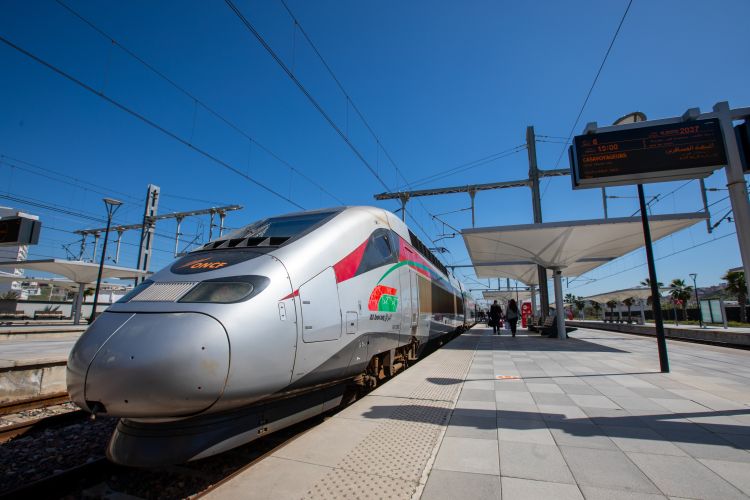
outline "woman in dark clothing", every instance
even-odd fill
[[[493,328],[493,334],[499,333],[500,327],[500,322],[502,315],[502,310],[496,299],[491,306],[489,311],[490,323]]]
[[[514,338],[516,333],[516,328],[519,316],[520,316],[516,302],[514,299],[510,299],[508,303],[505,317],[508,322],[510,326],[511,332]]]

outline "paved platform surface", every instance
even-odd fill
[[[290,443],[207,495],[214,498],[408,498],[570,499],[749,498],[750,481],[750,352],[683,342],[668,342],[672,373],[660,374],[654,339],[579,328],[566,341],[535,336],[492,336],[486,328],[476,327],[351,406]]]
[[[85,331],[88,325],[59,324],[55,325],[41,324],[0,326],[0,368],[31,366],[44,364],[66,362],[70,351],[80,335]]]
[[[33,340],[10,340],[0,341],[0,368],[19,367],[62,362],[67,362],[68,356],[72,348],[76,341],[76,337],[71,339],[51,340],[47,339]]]
[[[74,325],[71,320],[26,320],[24,321],[11,321],[13,322],[0,321],[0,334],[29,333],[61,332],[72,331],[82,331],[87,328],[87,324]]]
[[[706,325],[702,328],[697,324],[687,324],[679,323],[675,325],[674,321],[665,318],[663,322],[665,327],[688,330],[699,330],[734,333],[741,333],[750,334],[750,327],[733,327],[729,326],[725,329],[723,326],[714,324]],[[608,322],[606,323],[601,320],[582,320],[574,318],[572,321],[583,324],[594,324],[598,325],[605,324],[627,324],[627,322],[619,323],[618,322],[612,323]],[[651,321],[647,321],[643,326],[655,328],[655,324]]]

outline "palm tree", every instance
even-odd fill
[[[599,317],[599,313],[601,310],[601,304],[592,301],[592,307],[594,311],[597,318]]]
[[[632,322],[631,321],[631,310],[632,306],[635,302],[635,298],[629,297],[623,300],[623,304],[628,308],[628,323]]]
[[[747,322],[747,318],[745,306],[747,298],[746,291],[747,290],[746,285],[745,276],[743,271],[727,271],[727,273],[721,278],[727,282],[725,290],[728,294],[737,298],[740,308],[740,319],[743,323]]]
[[[574,302],[574,304],[576,308],[581,316],[584,316],[584,311],[586,303],[586,302],[583,298],[579,297],[575,297]]]
[[[610,309],[611,316],[613,321],[614,321],[614,307],[617,306],[618,302],[615,300],[611,300],[606,303],[606,304]]]
[[[650,289],[651,285],[650,278],[646,278],[640,282],[640,286],[641,285]],[[647,304],[650,305],[653,303],[652,296],[647,297]],[[661,289],[664,286],[662,282],[657,282],[657,289]]]
[[[670,295],[674,301],[680,301],[682,305],[684,320],[687,320],[687,301],[692,297],[693,293],[692,294],[693,287],[686,284],[684,280],[675,278],[672,281],[669,286],[670,290]]]

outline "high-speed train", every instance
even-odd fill
[[[95,414],[121,417],[107,449],[109,460],[126,465],[149,466],[186,462],[216,454],[340,405],[358,387],[371,387],[416,360],[428,344],[474,324],[474,300],[397,216],[375,207],[346,207],[296,213],[268,218],[242,228],[189,253],[139,285],[95,320],[74,346],[67,365],[68,392],[78,406]]]

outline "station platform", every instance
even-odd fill
[[[66,368],[68,356],[73,346],[83,330],[79,328],[75,329],[53,330],[36,328],[32,331],[18,333],[18,327],[7,337],[0,335],[0,404],[15,404],[43,397],[64,395],[67,391],[66,382]]]
[[[750,490],[750,352],[698,344],[668,341],[672,373],[660,374],[655,339],[579,328],[567,340],[549,339],[520,331],[516,337],[492,335],[490,329],[476,326],[360,400],[210,491],[207,498],[398,498],[447,499],[466,498],[495,499],[748,498]]]
[[[736,347],[750,348],[750,328],[742,327],[731,327],[725,328],[714,325],[707,325],[702,328],[697,325],[674,324],[673,322],[664,322],[665,337],[669,338],[710,343],[723,344]],[[566,325],[579,328],[585,328],[643,335],[656,335],[656,328],[654,323],[646,323],[642,325],[624,322],[606,322],[599,320],[567,320]]]

